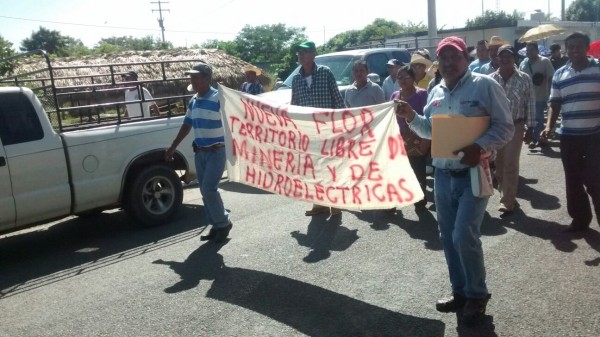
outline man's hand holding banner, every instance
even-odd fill
[[[395,103],[391,102],[374,106],[333,110],[274,104],[260,97],[245,94],[219,85],[220,101],[224,127],[227,152],[227,173],[230,181],[238,182],[280,195],[321,205],[351,210],[384,209],[409,205],[423,199],[423,194],[408,160],[394,112]]]

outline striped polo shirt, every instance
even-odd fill
[[[600,66],[595,59],[591,58],[587,68],[579,72],[573,69],[570,62],[556,71],[553,77],[551,91],[549,99],[550,103],[560,103],[562,120],[559,132],[563,135],[588,135],[600,132]]]
[[[220,104],[217,90],[211,87],[207,93],[200,98],[197,93],[190,101],[184,120],[184,124],[190,125],[193,129],[195,138],[194,143],[200,147],[210,146],[219,143],[224,143],[224,132],[220,109]]]

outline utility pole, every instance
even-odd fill
[[[169,9],[162,9],[162,4],[167,4],[170,2],[162,2],[159,0],[156,2],[151,2],[151,4],[158,4],[159,9],[152,9],[152,12],[159,12],[159,16],[158,23],[159,21],[159,26],[161,29],[163,47],[165,43],[164,30],[165,32],[164,23],[164,22],[162,14],[163,11],[167,12],[171,12],[170,11]]]

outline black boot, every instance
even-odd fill
[[[208,234],[209,235],[202,235],[200,238],[201,241],[205,241],[212,240],[214,239],[216,234],[216,230],[213,228],[211,228]]]
[[[481,299],[467,299],[467,300],[462,313],[462,317],[465,323],[470,324],[477,323],[485,315],[487,303],[491,297],[491,294],[488,294],[485,298]]]
[[[221,243],[226,240],[232,227],[232,223],[231,222],[225,227],[216,229],[215,237],[214,238],[214,242],[219,243]]]
[[[467,299],[462,296],[454,293],[451,297],[442,299],[436,302],[436,310],[443,313],[456,312],[465,305]]]

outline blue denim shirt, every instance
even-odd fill
[[[409,125],[420,137],[430,139],[432,126],[431,116],[435,114],[461,114],[468,117],[477,116],[490,116],[490,126],[486,133],[474,142],[485,151],[492,151],[501,148],[513,137],[514,127],[507,97],[503,88],[489,76],[473,73],[469,69],[452,90],[448,89],[444,80],[430,92],[423,116],[417,114]],[[468,168],[457,159],[433,158],[433,166],[442,169],[457,169]]]

